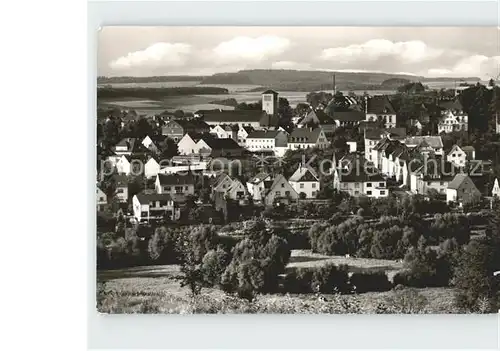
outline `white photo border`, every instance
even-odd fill
[[[110,25],[165,26],[199,25],[222,26],[264,25],[281,26],[455,26],[494,26],[498,28],[499,6],[498,1],[440,1],[258,1],[218,1],[164,1],[92,1],[88,3],[88,135],[89,146],[88,175],[88,239],[88,347],[92,349],[157,349],[188,348],[303,349],[332,348],[353,349],[388,348],[437,349],[441,348],[454,349],[472,348],[477,349],[497,349],[500,345],[500,315],[253,315],[101,315],[95,309],[95,187],[95,124],[98,28]]]

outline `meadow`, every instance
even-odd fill
[[[179,273],[179,265],[165,265],[161,266],[138,267],[116,270],[98,271],[98,297],[99,311],[103,313],[162,313],[171,314],[214,313],[367,313],[451,313],[458,312],[453,305],[453,288],[430,288],[420,289],[398,288],[385,292],[371,292],[349,295],[327,294],[260,294],[254,301],[250,302],[226,294],[219,289],[207,288],[202,289],[201,294],[195,297],[191,296],[187,288],[183,288],[175,278]],[[327,263],[348,264],[350,272],[377,270],[385,270],[391,280],[396,272],[402,269],[402,262],[387,260],[348,258],[343,256],[326,256],[312,253],[308,250],[293,250],[287,271],[302,267],[316,267]]]

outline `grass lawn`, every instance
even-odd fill
[[[251,303],[225,294],[219,289],[203,289],[201,295],[195,298],[191,297],[187,288],[181,288],[175,277],[179,272],[179,265],[136,267],[127,269],[102,271],[98,272],[98,281],[106,281],[105,289],[110,293],[105,293],[99,312],[106,313],[178,313],[182,314],[199,313],[377,313],[377,306],[384,303],[387,307],[396,304],[397,311],[403,312],[410,308],[408,300],[398,299],[396,291],[376,292],[344,296],[325,294],[321,300],[314,294],[282,294],[260,295]],[[390,275],[401,269],[402,263],[388,260],[359,259],[313,254],[307,250],[294,250],[287,268],[302,267],[312,267],[331,262],[337,264],[347,264],[351,271],[373,269],[384,269]],[[450,313],[457,312],[453,306],[453,290],[449,288],[416,289],[427,302],[419,308],[420,313]],[[397,303],[390,299],[396,299]]]

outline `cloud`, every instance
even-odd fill
[[[260,62],[270,58],[281,54],[290,47],[291,43],[289,39],[276,36],[260,36],[255,38],[244,36],[236,37],[228,41],[222,42],[215,47],[212,51],[215,60],[220,63],[224,63],[238,61],[242,60],[248,62]]]
[[[271,67],[274,69],[278,69],[303,70],[307,70],[311,69],[311,65],[307,63],[302,63],[291,61],[279,61],[272,63]]]
[[[488,79],[492,77],[494,78],[500,74],[500,56],[494,56],[490,57],[482,55],[471,55],[461,59],[449,68],[442,67],[438,68],[432,68],[427,70],[426,74],[430,76],[455,76],[470,77],[475,76]]]
[[[373,39],[361,44],[354,44],[342,47],[327,48],[322,51],[320,58],[324,60],[335,60],[341,63],[347,63],[358,60],[365,60],[374,61],[386,56],[391,56],[401,60],[406,63],[413,63],[436,58],[443,54],[444,50],[430,47],[423,42],[419,40],[396,42],[384,39]]]
[[[180,67],[184,66],[189,55],[192,51],[191,45],[183,43],[172,43],[160,42],[152,45],[143,50],[131,52],[114,60],[109,63],[110,68],[117,70],[121,70],[146,67]]]

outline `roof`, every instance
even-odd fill
[[[465,152],[474,152],[475,150],[476,149],[472,146],[466,146],[462,147],[462,150]]]
[[[353,110],[351,111],[335,111],[332,113],[332,117],[334,120],[345,121],[361,121],[365,120],[366,116],[364,112],[360,111]]]
[[[210,135],[205,135],[200,139],[203,140],[212,150],[229,149],[241,149],[241,147],[234,139],[230,138],[216,138]]]
[[[459,111],[463,110],[463,109],[462,105],[458,99],[456,99],[452,101],[441,101],[439,102],[439,106],[441,109],[448,110],[459,110]]]
[[[424,142],[433,148],[443,148],[443,144],[442,139],[440,136],[411,136],[413,137],[409,137],[405,138],[404,142],[406,145],[417,146],[421,145],[423,141]]]
[[[148,204],[153,201],[171,201],[172,197],[168,194],[161,194],[153,193],[147,194],[143,192],[140,193],[136,195],[139,202],[139,203],[144,204]]]
[[[135,144],[136,138],[125,138],[121,140],[117,143],[115,147],[122,146],[126,146],[128,150],[131,150]]]
[[[203,117],[205,121],[226,123],[243,122],[260,122],[263,116],[267,115],[265,111],[257,110],[222,110],[224,111],[217,110],[212,111],[208,111],[203,113]]]
[[[185,175],[173,174],[163,174],[159,173],[158,176],[159,181],[161,186],[166,185],[179,185],[194,184],[194,179],[192,175],[190,174]]]
[[[316,143],[320,134],[323,130],[319,127],[312,130],[309,128],[303,127],[305,128],[295,128],[291,134],[289,139],[289,143]]]
[[[265,187],[266,191],[266,195],[270,193],[275,187],[283,181],[287,183],[289,183],[288,182],[285,177],[281,174],[277,174],[279,175],[276,175],[270,186],[267,186]],[[290,187],[291,190],[295,192],[296,191],[292,188],[294,187]],[[268,183],[267,185],[269,185]]]
[[[269,89],[265,91],[261,94],[269,94],[278,95],[278,92],[277,92],[273,90]]]
[[[273,130],[255,130],[248,134],[247,139],[251,138],[268,139],[273,139],[278,135],[279,131]]]
[[[469,178],[467,174],[463,173],[458,173],[460,174],[456,174],[452,181],[448,184],[448,189],[452,189],[456,190],[460,188],[461,184],[468,178]]]
[[[392,104],[386,95],[379,95],[371,97],[367,101],[367,113],[376,114],[396,114],[396,112]]]
[[[200,129],[204,130],[208,130],[211,128],[210,127],[205,121],[200,118],[191,118],[189,119],[176,119],[172,121],[177,123],[184,129],[200,130]]]
[[[248,181],[248,183],[254,184],[258,184],[259,183],[270,176],[268,173],[264,172],[260,172]]]
[[[250,126],[242,126],[241,128],[247,132],[247,134],[250,134],[253,130],[254,132],[254,128]]]
[[[293,174],[289,179],[289,181],[295,181],[293,182],[304,181],[319,181],[318,177],[316,173],[312,168],[308,166],[304,166],[304,168],[301,163],[296,171]]]

